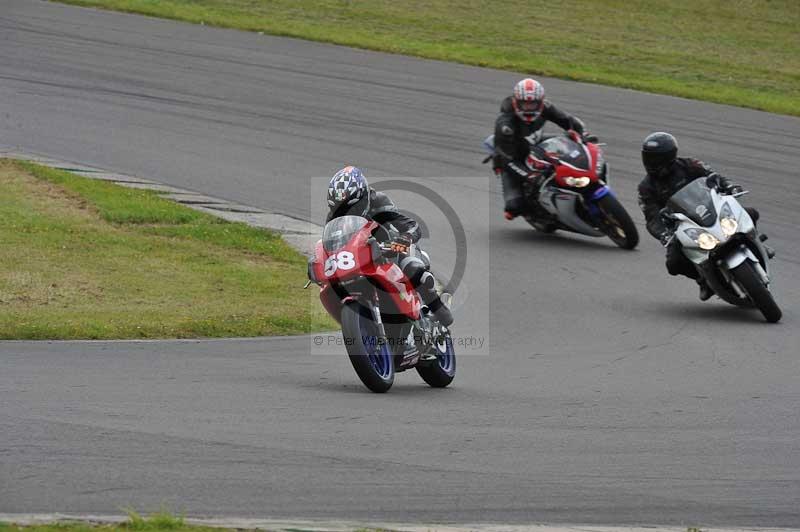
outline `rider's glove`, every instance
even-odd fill
[[[589,133],[585,133],[584,132],[583,137],[584,142],[591,143],[598,143],[599,139],[597,135]]]
[[[727,194],[732,195],[740,193],[744,190],[742,186],[738,185],[731,185],[726,191]]]
[[[574,117],[570,117],[570,129],[575,131],[579,134],[584,134],[586,130],[586,127],[583,121],[580,118],[572,116]]]
[[[405,254],[409,253],[411,246],[413,242],[412,238],[406,234],[401,234],[394,238],[390,245],[392,252],[402,253]]]
[[[711,188],[720,189],[720,176],[717,172],[712,172],[706,176],[706,185]]]
[[[668,232],[664,232],[659,236],[659,240],[662,245],[662,246],[667,247],[672,240],[673,236],[672,234]]]

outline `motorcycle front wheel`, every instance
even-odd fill
[[[418,373],[425,382],[432,387],[439,388],[447,387],[454,379],[456,371],[456,359],[451,336],[449,331],[435,342],[436,356],[436,361],[432,361],[424,365],[416,367]]]
[[[350,302],[343,307],[341,315],[342,332],[348,356],[355,371],[362,382],[367,388],[376,393],[386,393],[393,384],[395,373],[394,362],[391,350],[386,339],[381,336],[379,327],[375,322],[369,309],[356,302]]]
[[[731,271],[731,273],[747,294],[755,306],[762,314],[768,323],[776,323],[782,318],[782,312],[775,301],[771,293],[749,261],[745,261]]]
[[[638,244],[639,238],[637,229],[630,216],[618,200],[617,198],[610,194],[608,194],[598,200],[597,205],[604,217],[603,228],[610,239],[621,248],[630,250],[635,248]]]

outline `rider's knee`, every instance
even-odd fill
[[[523,211],[524,203],[523,199],[520,197],[515,197],[507,200],[505,204],[505,210],[514,214],[518,214]]]
[[[426,270],[428,270],[424,261],[418,257],[414,256],[408,256],[401,259],[399,266],[414,286],[420,286],[428,281],[428,277],[432,278],[431,274]]]
[[[681,251],[671,246],[668,248],[666,258],[666,268],[669,274],[675,276],[682,275],[684,271],[684,262],[680,255]]]
[[[678,262],[674,260],[670,260],[669,257],[666,262],[666,269],[670,275],[675,276],[681,275],[683,270]]]

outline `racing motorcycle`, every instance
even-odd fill
[[[734,305],[757,308],[768,322],[775,323],[781,319],[782,312],[770,292],[769,255],[762,242],[766,240],[766,235],[759,235],[752,219],[736,198],[748,192],[744,191],[729,195],[719,194],[713,177],[696,179],[671,196],[661,215],[674,225],[673,238],[677,238],[686,257],[694,263],[700,275],[720,298]]]
[[[450,331],[436,320],[400,267],[390,257],[396,253],[389,244],[382,244],[390,238],[377,239],[374,235],[387,230],[375,222],[359,216],[342,216],[328,222],[308,264],[308,284],[315,283],[320,287],[320,300],[327,312],[340,323],[347,354],[359,378],[373,392],[382,393],[391,389],[396,373],[415,368],[424,381],[432,387],[446,387],[452,382],[456,371],[456,360]]]
[[[542,139],[538,136],[528,139],[531,144],[531,154],[525,163],[532,173],[522,184],[522,192],[528,209],[522,216],[528,223],[541,232],[551,233],[559,229],[596,237],[607,236],[622,249],[634,249],[639,241],[638,232],[631,218],[608,185],[608,166],[604,159],[600,144],[586,141],[576,131],[570,131],[565,134]],[[536,175],[538,161],[544,161],[553,167],[553,173],[542,181]],[[483,144],[489,155],[482,162],[489,162],[495,155],[494,134],[485,139]]]

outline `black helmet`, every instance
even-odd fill
[[[648,174],[657,177],[663,174],[671,165],[676,160],[678,149],[678,145],[674,136],[665,132],[654,132],[647,136],[644,141],[642,147],[642,158],[643,164]]]

